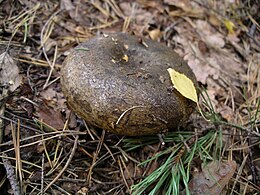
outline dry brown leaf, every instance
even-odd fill
[[[219,195],[223,189],[228,183],[229,181],[232,177],[236,169],[236,162],[234,161],[230,161],[226,162],[212,162],[202,168],[202,171],[194,174],[192,179],[189,183],[189,187],[191,194],[196,195],[208,194],[213,195]]]
[[[170,14],[170,16],[188,16],[197,18],[201,18],[203,15],[203,11],[200,6],[199,8],[198,6],[194,7],[194,5],[192,5],[190,1],[184,0],[185,1],[173,0],[164,0],[164,3],[174,6],[181,9],[179,10],[172,11],[168,14]]]
[[[63,95],[63,93],[60,93],[53,89],[51,85],[50,87],[49,87],[45,90],[40,92],[40,97],[41,95],[43,99],[47,101],[45,101],[48,106],[51,107],[58,109],[56,110],[61,110],[65,108],[66,108],[65,101],[66,101]]]
[[[127,2],[123,1],[123,2],[119,4],[119,6],[123,13],[126,17],[130,17],[133,22],[131,28],[135,33],[136,35],[141,36],[143,35],[142,32],[143,31],[145,26],[148,26],[149,23],[155,23],[154,20],[153,13],[151,12],[147,12],[147,11],[136,4],[136,6],[133,6],[132,3]]]
[[[221,116],[229,122],[234,122],[232,121],[233,119],[235,114],[233,110],[229,106],[222,104],[224,103],[219,103],[219,105],[216,110],[216,112],[221,114]]]
[[[197,31],[199,34],[201,39],[210,47],[216,48],[220,48],[224,47],[225,43],[223,35],[218,32],[206,21],[201,20],[197,20],[195,23],[196,25]]]
[[[206,47],[207,51],[206,55],[203,55],[199,48],[199,42],[203,42],[200,40],[197,42],[190,40],[196,39],[193,34],[191,28],[190,30],[188,25],[186,30],[185,26],[175,27],[175,30],[180,34],[173,37],[175,42],[181,45],[184,50],[185,51],[183,51],[178,48],[174,50],[183,57],[183,53],[185,53],[184,59],[188,64],[191,68],[195,74],[197,78],[197,80],[203,84],[207,84],[207,80],[209,76],[213,77],[214,79],[218,79],[219,77],[219,69],[212,66],[210,64],[206,58],[210,58],[211,52],[207,46],[207,45],[203,40],[204,47]]]
[[[58,45],[58,42],[56,40],[49,38],[45,41],[44,45],[46,52],[48,52],[52,49],[57,45]]]
[[[54,109],[49,107],[44,103],[42,103],[37,109],[37,114],[38,118],[48,125],[57,130],[59,130],[63,129],[64,125],[63,117],[60,111]]]
[[[56,96],[56,91],[52,88],[50,87],[45,90],[40,92],[40,94],[44,99],[49,101],[53,100]]]
[[[69,11],[75,9],[75,7],[72,2],[71,0],[61,0],[60,3],[60,8],[62,9],[66,9],[64,10]]]
[[[209,23],[216,27],[220,27],[222,23],[221,24],[221,20],[217,17],[218,16],[214,14],[210,14],[209,19]]]
[[[210,64],[210,65],[214,67],[222,72],[222,75],[227,75],[229,81],[235,81],[239,78],[240,80],[239,76],[244,74],[244,70],[241,62],[235,54],[230,51],[225,49],[222,49],[218,51],[220,52],[212,52],[210,57],[207,58],[207,59]],[[237,84],[240,85],[240,83]]]
[[[22,79],[21,75],[19,73],[19,69],[16,63],[10,55],[6,52],[5,52],[0,55],[0,86],[5,86],[5,88],[7,88],[9,92],[12,92],[19,87]],[[0,95],[1,97],[1,93]]]
[[[147,8],[150,8],[148,7],[157,9],[161,12],[163,12],[164,8],[164,7],[161,2],[162,1],[158,1],[144,0],[137,0],[138,3],[143,6]]]
[[[207,64],[206,64],[203,62],[202,62],[191,54],[189,54],[185,56],[184,59],[187,60],[188,64],[191,68],[196,76],[197,80],[203,84],[205,84],[207,83],[207,79],[209,76],[213,76],[214,78],[218,78],[219,72],[217,69],[213,68]]]

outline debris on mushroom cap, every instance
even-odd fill
[[[112,34],[97,36],[82,44],[75,48],[69,56],[64,60],[61,76],[62,89],[70,107],[73,110],[90,124],[114,133],[125,135],[135,136],[153,134],[170,130],[174,130],[186,121],[195,108],[196,104],[192,101],[186,98],[173,88],[167,69],[171,68],[185,75],[194,83],[196,83],[196,78],[192,71],[183,59],[170,48],[160,43],[155,42],[151,40],[141,39],[135,36],[121,33]]]

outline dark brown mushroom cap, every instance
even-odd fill
[[[97,36],[82,44],[76,47],[64,61],[61,76],[62,89],[69,105],[72,109],[90,124],[114,133],[125,135],[135,136],[151,134],[155,134],[170,129],[175,129],[187,119],[193,111],[196,105],[194,102],[185,98],[173,88],[167,68],[172,68],[179,72],[184,74],[196,84],[196,77],[183,59],[171,49],[164,45],[153,41],[139,38],[135,36],[122,33],[114,33],[116,34],[103,35]]]

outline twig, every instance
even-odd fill
[[[7,89],[3,89],[2,93],[0,95],[0,144],[2,143],[4,135],[4,122],[2,117],[4,117],[5,109],[6,98],[5,98],[8,94],[8,93]],[[2,63],[4,63],[3,61]]]
[[[254,156],[253,158],[252,148],[248,147],[248,155],[249,153],[248,160],[249,168],[251,172],[252,176],[253,183],[256,184],[257,179],[256,178],[256,168],[253,161]],[[251,133],[248,133],[247,140],[249,146],[252,145],[251,138],[252,140]]]
[[[165,146],[164,137],[164,135],[160,133],[158,134],[157,135],[162,146]]]
[[[23,55],[19,56],[21,58],[14,58],[14,60],[18,60],[17,61],[26,63],[32,65],[43,67],[49,67],[49,64],[45,61],[38,59],[33,58],[29,58],[25,56],[21,56]],[[63,66],[60,64],[55,64],[56,69],[57,68],[61,68]]]
[[[3,118],[1,118],[2,115],[3,117],[5,110],[5,100],[1,102],[0,100],[0,144],[2,143],[4,135],[4,129],[3,126],[4,128],[4,123]]]
[[[22,99],[32,104],[37,107],[39,107],[39,105],[33,101],[23,96],[21,96],[20,99]]]
[[[76,134],[73,147],[70,155],[68,159],[68,160],[63,168],[58,174],[47,186],[44,190],[43,192],[45,192],[57,181],[67,168],[69,165],[74,155],[77,148],[78,140],[79,136],[77,135]]]
[[[17,180],[15,176],[15,172],[10,162],[7,158],[2,158],[3,163],[7,173],[7,177],[9,180],[11,187],[13,191],[14,195],[20,195],[22,194],[20,188],[20,187]],[[7,157],[7,155],[5,153],[1,154],[5,157]]]
[[[113,10],[119,17],[124,19],[124,15],[117,4],[114,0],[105,0],[111,7]]]
[[[17,130],[15,134],[15,129],[13,129],[13,126],[11,122],[12,131],[14,138],[13,137],[14,141],[16,137],[16,145],[15,152],[17,168],[18,173],[20,182],[21,189],[23,189],[23,184],[22,167],[22,162],[20,154],[20,121],[18,118]]]
[[[41,174],[41,194],[43,194],[44,184],[44,153],[42,153],[42,161]]]

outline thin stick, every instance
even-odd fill
[[[15,161],[16,163],[15,168],[16,166],[15,175],[17,179],[18,168],[17,170],[18,165],[18,162],[16,154],[17,154],[17,149],[16,136],[15,131],[13,125],[13,123],[10,123],[11,127],[11,130],[13,143],[15,154],[15,158],[16,160]]]
[[[3,163],[6,170],[7,176],[7,177],[9,180],[11,187],[13,191],[14,195],[20,195],[21,193],[20,187],[15,176],[15,172],[13,167],[12,166],[10,162],[7,158],[2,158]],[[8,157],[7,156],[4,152],[3,155],[4,157]]]
[[[3,140],[4,134],[4,123],[3,118],[0,117],[0,143],[1,145]],[[0,116],[3,116],[5,111],[5,100],[1,101],[0,102]]]
[[[43,194],[44,184],[44,158],[45,156],[43,152],[42,155],[42,161],[41,174],[41,194]]]
[[[23,96],[21,96],[20,99],[22,99],[32,104],[37,107],[39,107],[39,105],[33,101]]]
[[[20,154],[20,120],[18,119],[17,133],[16,140],[16,144],[17,148],[16,153],[17,151],[16,155],[18,163],[17,162],[18,167],[17,167],[18,169],[18,173],[20,182],[20,186],[22,190],[23,188],[23,183],[22,168],[22,162]]]

